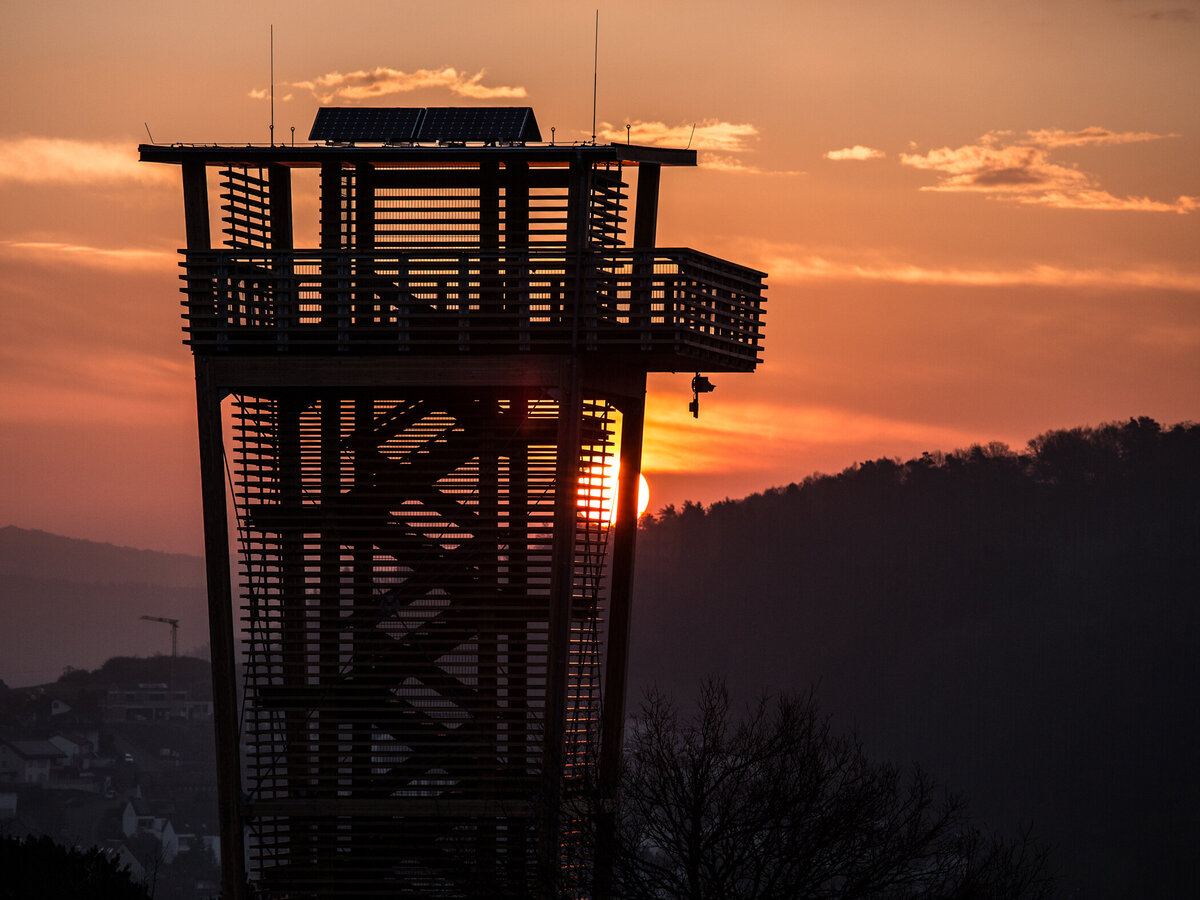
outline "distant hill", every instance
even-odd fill
[[[630,684],[661,686],[688,697],[708,672],[720,673],[741,694],[818,685],[818,697],[839,726],[856,727],[873,755],[923,765],[944,784],[967,795],[972,811],[1008,831],[1029,820],[1051,845],[1078,897],[1103,898],[1200,897],[1200,770],[1196,765],[1200,725],[1200,425],[1164,429],[1147,418],[1096,428],[1049,432],[1018,454],[999,444],[908,460],[880,459],[737,501],[667,510],[639,534]]]
[[[93,584],[105,583],[118,584],[139,583],[178,588],[193,588],[204,585],[204,563],[202,557],[143,550],[61,536],[42,531],[8,526],[0,529],[0,574],[40,578],[50,576],[63,581]]]
[[[65,666],[93,669],[112,656],[140,656],[170,652],[170,630],[167,625],[139,620],[143,614],[180,619],[180,652],[208,641],[203,559],[192,556],[160,553],[80,540],[11,526],[0,528],[0,678],[11,687],[38,684],[56,680]]]

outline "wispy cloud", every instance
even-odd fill
[[[363,70],[347,73],[333,72],[324,74],[311,80],[293,82],[291,86],[309,91],[323,104],[339,101],[360,101],[425,89],[444,89],[457,96],[475,99],[521,98],[527,97],[527,90],[522,86],[488,85],[483,82],[487,70],[481,69],[473,75],[450,66],[437,69],[419,69],[409,72],[387,67],[377,67],[372,70]],[[258,92],[251,92],[251,96],[260,96]]]
[[[269,99],[270,93],[268,88],[250,90],[246,95],[252,99],[259,100]],[[289,92],[281,96],[277,96],[276,99],[285,102],[289,101],[293,99],[293,94]]]
[[[770,284],[799,283],[820,280],[890,282],[895,283],[982,287],[1027,286],[1080,289],[1200,291],[1200,272],[1164,266],[1073,268],[1044,264],[1003,267],[938,267],[882,258],[869,261],[841,259],[834,256],[777,245],[767,245],[749,250],[756,265],[770,273]]]
[[[1051,129],[1026,132],[1023,137],[1016,137],[1010,132],[988,132],[975,143],[954,148],[944,147],[923,154],[901,153],[900,164],[913,168],[938,173],[940,180],[935,184],[922,187],[924,191],[981,193],[993,198],[1063,209],[1169,212],[1186,214],[1200,207],[1200,197],[1181,196],[1172,201],[1153,200],[1147,197],[1119,197],[1100,188],[1094,177],[1073,166],[1051,161],[1051,151],[1063,147],[1140,143],[1174,136],[1140,132],[1114,132],[1097,126],[1074,131]]]
[[[0,362],[5,372],[0,393],[0,423],[105,422],[148,426],[175,419],[188,390],[190,366],[186,357],[165,358],[143,353],[131,354],[104,352],[92,346],[83,354],[76,347],[38,348],[7,347],[0,351]],[[55,379],[49,381],[45,375],[47,368],[55,373]]]
[[[658,121],[636,120],[620,125],[602,121],[597,130],[597,139],[617,143],[629,142],[641,145],[686,148],[704,152],[699,162],[703,168],[734,174],[751,175],[796,175],[804,173],[794,170],[769,170],[743,161],[738,155],[753,151],[759,136],[759,129],[751,123],[735,123],[714,119],[707,119],[692,123],[671,125]]]
[[[1147,132],[1116,132],[1096,126],[1072,131],[1057,129],[1048,129],[1027,131],[1025,140],[1029,143],[1048,148],[1070,146],[1127,144],[1152,141],[1178,136],[1173,134],[1165,135]]]
[[[131,269],[154,269],[160,271],[169,271],[171,266],[179,261],[177,254],[168,251],[143,248],[106,248],[58,242],[1,240],[0,253],[6,256],[19,256],[44,263],[85,265],[107,268]]]
[[[836,161],[861,161],[886,157],[884,151],[861,145],[855,145],[844,149],[828,151],[824,154],[825,158]]]
[[[700,168],[734,174],[792,176],[807,174],[800,170],[769,170],[745,163],[739,158],[712,153],[704,153],[699,156],[698,164]]]
[[[38,137],[22,137],[9,140],[0,140],[0,183],[99,185],[112,185],[124,183],[160,184],[173,183],[179,177],[172,168],[138,162],[136,141],[106,142]]]
[[[749,123],[734,123],[712,119],[671,126],[658,121],[643,121],[637,120],[629,122],[628,138],[632,143],[644,145],[678,147],[688,146],[692,149],[725,153],[740,153],[752,149],[751,142],[760,136],[757,127]],[[602,122],[597,132],[597,138],[613,142],[626,142],[626,126]]]

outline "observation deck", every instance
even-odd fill
[[[485,254],[472,250],[373,251],[365,254],[303,249],[285,253],[250,253],[235,250],[185,253],[185,340],[197,354],[558,354],[577,352],[627,356],[645,371],[752,371],[760,358],[763,274],[690,249],[673,249],[589,251],[578,261],[552,249]]]
[[[546,144],[527,140],[540,137],[531,110],[447,110],[440,113],[523,116],[521,131],[477,141],[477,131],[440,132],[432,144],[415,131],[397,142],[379,123],[425,118],[426,138],[433,110],[322,110],[312,135],[328,137],[332,113],[350,117],[346,137],[365,136],[377,146],[336,139],[302,145],[141,145],[141,160],[182,166],[189,242],[182,261],[185,341],[197,356],[501,356],[582,354],[643,371],[749,372],[761,361],[766,274],[694,250],[655,246],[660,167],[696,165],[695,151],[619,144]],[[294,211],[312,209],[313,201],[293,197],[292,172],[318,169],[319,247],[299,248],[293,242]],[[217,169],[224,249],[210,243],[208,169]],[[624,178],[636,172],[634,229],[627,235],[628,186]]]

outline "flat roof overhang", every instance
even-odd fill
[[[300,168],[318,167],[327,162],[336,161],[346,164],[368,163],[380,165],[398,165],[465,164],[488,160],[564,165],[581,158],[590,162],[617,162],[633,166],[643,163],[667,166],[696,167],[697,155],[695,150],[614,144],[600,145],[578,144],[478,146],[374,145],[329,144],[325,145],[256,145],[178,144],[142,144],[138,147],[141,161],[175,164],[198,163],[207,166],[265,166],[271,164]]]

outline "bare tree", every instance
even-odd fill
[[[1051,896],[1043,853],[1026,838],[1009,842],[986,838],[968,825],[961,803],[941,791],[919,768],[907,772],[870,761],[856,738],[833,735],[812,694],[760,699],[736,719],[723,683],[712,680],[703,685],[695,716],[682,719],[672,701],[658,692],[648,694],[631,730],[620,805],[620,850],[617,861],[618,896],[632,900],[673,898],[738,900],[786,898],[999,898],[1018,900]]]

